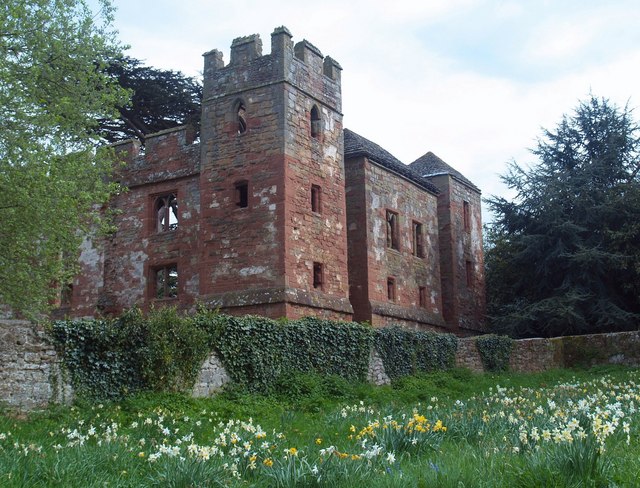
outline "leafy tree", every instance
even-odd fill
[[[146,135],[184,124],[190,124],[199,129],[201,108],[202,86],[197,80],[185,76],[181,73],[168,70],[161,70],[145,66],[138,60],[128,57],[120,57],[111,62],[107,71],[124,88],[130,90],[132,97],[128,104],[119,106],[119,117],[100,120],[101,135],[111,142],[132,138],[137,138],[144,144]]]
[[[125,103],[126,93],[105,73],[106,61],[120,55],[120,49],[111,30],[112,8],[108,0],[99,0],[100,12],[96,15],[83,0],[7,0],[0,5],[0,196],[0,302],[26,314],[44,310],[58,292],[55,285],[67,282],[72,275],[77,258],[81,232],[95,225],[100,203],[107,199],[112,189],[104,175],[113,164],[105,150],[96,154],[95,147],[99,140],[96,131],[97,119],[115,114],[115,107]]]
[[[488,309],[495,329],[517,336],[548,336],[636,329],[640,323],[640,151],[639,128],[628,108],[620,109],[605,99],[592,98],[580,103],[572,116],[563,117],[555,131],[545,130],[533,153],[540,160],[536,166],[525,169],[513,162],[502,180],[517,193],[513,202],[496,196],[486,201],[497,217],[488,229],[487,272]]]

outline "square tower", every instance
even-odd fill
[[[293,45],[291,33],[283,26],[271,33],[271,54],[262,55],[262,43],[258,34],[233,40],[229,65],[225,66],[220,51],[214,50],[205,54],[202,111],[200,184],[201,195],[200,258],[199,293],[206,304],[236,314],[254,313],[268,316],[293,318],[306,315],[322,315],[328,318],[351,319],[352,310],[348,296],[347,246],[340,74],[340,65],[305,40]]]

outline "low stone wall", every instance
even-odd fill
[[[368,369],[367,380],[368,382],[378,386],[390,384],[390,379],[386,373],[382,359],[376,350],[372,348],[370,353]]]
[[[23,410],[29,410],[45,406],[52,402],[61,402],[70,400],[72,396],[71,390],[62,379],[59,361],[55,350],[48,340],[42,328],[27,321],[2,319],[0,323],[0,403],[6,406]]]
[[[192,392],[192,396],[198,398],[211,396],[221,389],[224,385],[231,381],[231,379],[219,359],[215,354],[211,354],[205,361],[202,366],[198,377],[194,385]]]
[[[0,404],[22,410],[30,410],[43,407],[50,403],[66,402],[72,399],[72,389],[63,380],[58,356],[43,329],[27,321],[0,319]],[[518,372],[535,372],[555,368],[609,364],[640,365],[640,331],[561,337],[548,339],[540,338],[515,341],[510,360],[510,370]],[[213,354],[204,362],[192,392],[194,397],[209,397],[231,380],[219,359]],[[484,370],[474,337],[459,339],[455,366],[468,368],[479,373]],[[385,372],[383,363],[376,351],[372,351],[369,363],[368,379],[372,384],[382,385],[391,382]]]
[[[622,364],[632,366],[640,365],[640,331],[558,337],[554,338],[539,338],[515,340],[511,354],[509,366],[511,371],[520,372],[537,372],[555,368],[564,368],[582,366],[591,366],[605,364]],[[456,366],[469,368],[473,371],[480,372],[484,371],[480,355],[476,347],[476,338],[472,337],[459,340],[456,356]]]
[[[467,368],[475,372],[482,372],[483,368],[482,361],[476,346],[475,338],[464,338],[458,340],[458,345],[456,353],[455,363],[456,367]]]

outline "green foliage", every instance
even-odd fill
[[[122,87],[131,91],[132,97],[128,104],[119,106],[119,117],[100,120],[100,134],[110,142],[133,138],[137,138],[144,144],[146,135],[181,125],[191,125],[199,133],[201,107],[202,87],[197,80],[183,75],[183,73],[143,66],[139,60],[124,56],[113,60],[109,64],[107,71]]]
[[[513,339],[507,336],[503,336],[492,334],[477,337],[475,340],[485,371],[507,371],[509,366],[509,361],[513,345]]]
[[[120,320],[124,329],[128,330],[139,355],[137,362],[143,382],[146,388],[158,391],[184,391],[192,387],[198,375],[202,363],[205,359],[209,350],[206,333],[199,328],[191,318],[180,316],[174,307],[166,307],[152,311],[145,319],[138,309],[133,309],[124,314]]]
[[[50,334],[68,372],[74,389],[79,396],[95,399],[119,398],[140,390],[173,391],[183,391],[192,386],[208,351],[206,334],[189,319],[179,316],[172,307],[153,311],[146,319],[138,309],[132,309],[118,319],[106,320],[56,321],[50,326]]]
[[[298,389],[300,394],[317,391],[318,396],[340,387],[341,379],[365,380],[368,369],[368,362],[374,331],[360,324],[308,318],[292,321],[277,321],[261,317],[231,317],[203,309],[191,317],[181,317],[173,307],[153,311],[145,318],[138,309],[130,310],[115,320],[57,321],[51,325],[51,335],[70,374],[73,386],[80,395],[92,398],[117,398],[138,390],[183,391],[191,388],[209,351],[215,350],[237,389],[267,393],[289,388]],[[325,376],[319,389],[315,383],[315,376],[304,377],[305,372]]]
[[[100,13],[94,14],[84,0],[48,0],[12,1],[2,3],[0,19],[0,192],[3,196],[0,211],[3,230],[0,234],[0,301],[27,315],[34,315],[48,308],[60,291],[51,284],[66,285],[74,274],[82,232],[89,232],[99,220],[100,205],[116,190],[104,177],[114,164],[111,154],[106,150],[96,154],[95,148],[100,142],[95,130],[98,118],[112,116],[117,105],[125,103],[127,93],[103,71],[107,61],[119,55],[120,48],[111,29],[112,11],[109,0],[99,0]]]
[[[76,394],[81,397],[98,398],[115,398],[140,389],[143,385],[139,370],[131,356],[136,354],[135,341],[119,321],[95,320],[80,320],[76,321],[58,321],[53,323],[50,329],[50,334],[68,372]]]
[[[212,344],[233,381],[253,391],[269,392],[285,377],[294,372],[314,372],[324,375],[336,375],[349,379],[366,379],[369,355],[373,337],[372,329],[361,324],[346,322],[338,322],[313,318],[306,318],[294,321],[283,322],[255,316],[225,317],[223,325],[219,320],[205,324],[213,333]]]
[[[375,339],[375,347],[382,358],[386,374],[392,379],[415,374],[421,372],[450,369],[454,366],[458,340],[453,334],[441,334],[433,332],[413,331],[397,327],[391,327],[376,330]]]
[[[429,399],[416,398],[397,381],[383,401],[378,394],[386,389],[362,384],[360,400],[326,405],[322,412],[304,413],[283,396],[244,395],[232,398],[225,393],[206,399],[195,399],[183,394],[143,393],[119,402],[56,407],[22,416],[0,414],[0,487],[49,486],[54,487],[121,486],[282,486],[369,487],[441,486],[524,487],[553,486],[564,487],[637,486],[640,469],[639,415],[633,401],[638,391],[638,370],[627,368],[597,370],[560,370],[528,375],[500,373],[473,376],[462,370],[423,374],[421,378],[445,378],[446,390],[424,382]],[[591,421],[595,417],[614,422],[602,448],[593,436]],[[574,435],[571,442],[553,440],[575,416],[587,437]],[[428,432],[408,431],[409,424],[418,425],[417,413],[433,426]],[[531,437],[533,430],[555,432],[548,441]],[[465,391],[447,388],[455,378],[465,381]],[[432,432],[438,419],[447,431]],[[617,423],[613,417],[619,408],[624,414]],[[367,458],[375,448],[381,453]],[[549,399],[556,405],[547,409]],[[545,412],[534,411],[539,404]],[[248,423],[257,429],[244,429]],[[235,444],[231,436],[239,433]],[[153,454],[165,453],[154,459]]]
[[[592,97],[580,104],[572,116],[565,116],[554,131],[545,131],[532,153],[540,159],[536,167],[524,168],[514,163],[502,179],[517,194],[512,202],[495,196],[487,201],[496,218],[487,231],[488,243],[486,255],[488,307],[494,329],[517,337],[566,335],[636,329],[640,314],[640,130],[628,108],[620,109],[605,100]]]

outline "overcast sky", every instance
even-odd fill
[[[385,148],[403,162],[408,164],[430,150],[481,187],[484,196],[509,194],[498,178],[511,159],[523,164],[536,162],[527,150],[533,147],[542,127],[553,129],[564,113],[570,113],[589,93],[612,100],[619,105],[640,106],[640,2],[636,0],[415,0],[326,0],[320,1],[242,0],[112,0],[117,8],[115,24],[122,42],[130,45],[129,55],[157,68],[178,70],[189,76],[200,76],[203,52],[216,48],[224,53],[224,61],[229,62],[229,47],[234,38],[258,33],[263,41],[263,55],[270,52],[270,35],[277,26],[286,25],[296,42],[304,38],[341,64],[344,125]]]

